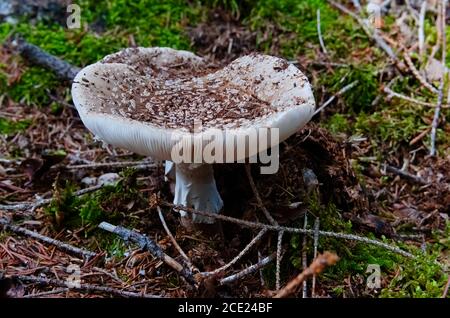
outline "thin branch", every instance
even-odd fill
[[[44,51],[40,48],[34,45],[27,42],[23,39],[17,36],[12,42],[12,47],[16,49],[24,58],[31,62],[35,64],[43,67],[53,72],[59,79],[71,81],[75,78],[76,74],[80,71],[80,68],[73,66],[67,62]]]
[[[439,123],[440,111],[442,106],[443,96],[443,92],[445,81],[445,77],[447,76],[446,59],[446,22],[445,24],[446,18],[446,8],[447,0],[442,0],[441,5],[441,12],[442,20],[441,18],[442,30],[442,54],[441,63],[445,69],[444,73],[441,78],[439,88],[438,98],[432,123],[431,135],[431,139],[430,156],[436,156],[436,140],[437,128]]]
[[[89,259],[98,255],[93,252],[80,248],[75,247],[69,244],[63,242],[40,234],[22,227],[17,226],[12,224],[7,220],[3,218],[0,218],[0,225],[2,225],[5,230],[8,230],[18,234],[24,235],[55,246],[60,249],[78,256],[84,257]]]
[[[67,165],[65,168],[69,170],[90,169],[113,168],[129,167],[138,168],[153,168],[158,166],[157,164],[152,162],[146,161],[122,161],[124,162],[120,162],[98,163],[85,164],[75,165]]]
[[[411,72],[422,85],[432,92],[436,94],[438,93],[438,89],[437,89],[424,78],[417,69],[408,54],[408,52],[404,52],[403,56],[406,63]]]
[[[1,205],[0,203],[0,210],[25,210],[30,209],[33,211],[38,208],[52,202],[53,198],[50,198],[46,199],[39,199],[34,202],[24,202],[8,205]],[[100,184],[102,185],[98,185],[82,189],[77,191],[72,194],[75,196],[81,196],[88,193],[96,191],[100,189],[106,185]]]
[[[391,96],[413,103],[424,106],[431,107],[436,107],[436,104],[434,104],[426,102],[421,101],[393,91],[389,88],[388,87],[384,87],[383,90],[385,93]],[[448,105],[442,105],[442,108],[447,108],[450,106]]]
[[[221,267],[213,271],[209,272],[204,272],[200,273],[201,276],[206,277],[213,276],[225,271],[241,259],[257,242],[259,242],[262,237],[267,231],[266,229],[262,229],[247,245],[239,254],[228,263]]]
[[[190,269],[186,268],[171,257],[164,253],[161,247],[155,242],[144,235],[120,226],[116,226],[106,222],[101,222],[98,227],[106,231],[113,233],[117,235],[125,241],[130,241],[134,243],[138,244],[141,249],[149,251],[152,255],[162,261],[175,270],[182,276],[191,284],[196,285],[197,282],[194,277]]]
[[[450,275],[448,275],[448,280],[445,286],[443,293],[442,298],[447,298],[448,290],[449,292],[450,280]]]
[[[163,214],[160,207],[158,206],[157,205],[157,209],[159,217],[164,228],[167,234],[172,242],[174,246],[183,258],[185,261],[187,266],[194,272],[199,272],[199,271],[192,263],[189,258],[182,249],[179,245],[168,227]]]
[[[264,287],[266,285],[263,272],[262,269],[262,268],[259,269],[259,273],[260,279],[261,287]],[[260,251],[258,251],[258,263],[260,263],[263,259],[262,255]]]
[[[314,249],[313,253],[314,260],[317,256],[317,254],[319,239],[319,235],[320,219],[317,217],[316,217],[314,225]],[[311,297],[314,298],[315,298],[316,277],[316,274],[314,274],[312,280],[312,290]]]
[[[302,254],[302,264],[303,270],[306,270],[307,266],[308,268],[307,257],[307,238],[306,233],[304,236],[303,234]],[[307,283],[306,278],[303,282],[302,298],[307,298]],[[307,228],[308,220],[307,213],[305,213],[304,218],[304,224],[303,229],[306,230]]]
[[[328,252],[324,252],[326,253],[320,255],[316,258],[314,260],[309,267],[308,266],[305,270],[292,280],[281,290],[273,298],[284,298],[295,292],[295,291],[300,284],[305,281],[306,278],[313,275],[321,273],[326,267],[334,265],[339,259],[338,255]]]
[[[322,37],[321,28],[320,10],[321,9],[317,9],[317,29],[319,41],[321,47],[324,54],[327,54],[327,51]]]
[[[257,271],[261,269],[275,259],[276,255],[276,253],[272,253],[272,254],[262,259],[257,263],[237,273],[224,278],[219,281],[219,284],[222,285],[229,284]]]
[[[405,171],[389,165],[385,165],[386,171],[400,176],[410,181],[424,185],[425,185],[429,184],[422,178],[409,173]]]
[[[280,272],[282,253],[282,240],[284,233],[284,231],[279,231],[278,234],[277,240],[276,267],[276,290],[279,290],[281,287],[280,276]]]
[[[418,39],[419,45],[418,43],[419,48],[419,52],[421,60],[422,60],[425,52],[425,39],[424,28],[424,24],[426,13],[427,5],[427,1],[423,1],[421,5],[419,17],[418,34]]]
[[[343,12],[349,15],[358,22],[366,34],[370,38],[395,62],[397,66],[401,69],[403,68],[402,64],[398,58],[396,54],[386,41],[379,35],[377,30],[372,28],[371,26],[360,17],[344,6],[332,0],[327,0],[329,4]]]
[[[260,208],[263,212],[266,217],[272,225],[278,225],[278,224],[273,218],[270,213],[265,206],[260,196],[255,183],[251,174],[251,170],[250,165],[246,164],[245,167],[246,172],[250,185]]]
[[[161,298],[161,296],[142,293],[131,292],[104,286],[100,286],[89,284],[81,284],[77,286],[70,281],[64,281],[56,279],[52,279],[40,277],[30,276],[18,275],[12,277],[24,282],[34,283],[42,285],[51,286],[65,287],[74,290],[82,292],[101,292],[129,298]]]
[[[175,211],[186,211],[186,212],[214,218],[224,221],[241,225],[246,227],[253,228],[266,229],[272,231],[284,231],[290,233],[310,234],[314,234],[314,230],[307,230],[276,225],[271,225],[239,219],[219,214],[196,210],[191,208],[180,205],[177,205],[164,201],[160,204],[171,208]],[[331,237],[362,242],[367,244],[371,244],[385,249],[409,258],[415,258],[414,255],[399,248],[380,241],[367,238],[351,234],[340,233],[325,231],[319,231],[319,236]]]
[[[61,289],[57,289],[49,291],[37,293],[24,295],[23,298],[40,298],[44,296],[47,296],[61,293],[69,291],[69,288],[59,288]]]
[[[320,112],[338,97],[345,93],[351,89],[358,84],[358,80],[356,80],[351,83],[345,86],[331,97],[325,102],[314,112],[313,116],[314,116]]]

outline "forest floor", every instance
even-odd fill
[[[0,221],[0,297],[96,297],[157,295],[167,297],[268,297],[276,290],[276,262],[229,284],[219,284],[220,279],[238,272],[277,250],[278,240],[275,232],[266,233],[236,264],[195,288],[162,261],[136,246],[98,228],[102,221],[132,229],[152,239],[169,255],[182,262],[177,250],[161,223],[156,206],[160,204],[166,222],[177,242],[200,271],[212,271],[231,261],[259,232],[238,224],[224,222],[224,240],[207,238],[203,233],[187,232],[180,224],[178,215],[161,203],[173,201],[169,186],[164,180],[164,164],[98,143],[84,126],[72,104],[69,82],[60,81],[49,71],[30,63],[11,48],[11,36],[19,34],[27,41],[76,66],[83,67],[125,47],[140,46],[163,46],[189,50],[223,65],[240,56],[256,51],[285,58],[304,72],[313,86],[317,107],[336,96],[305,128],[282,143],[280,149],[280,170],[275,175],[260,175],[253,163],[250,179],[243,164],[214,165],[216,182],[224,203],[223,215],[245,220],[266,223],[251,183],[252,179],[265,207],[280,225],[357,235],[397,247],[397,252],[367,242],[320,235],[316,244],[313,235],[285,233],[280,246],[283,252],[279,272],[281,286],[285,285],[313,260],[315,244],[319,251],[332,251],[340,257],[339,263],[318,275],[314,291],[308,279],[306,295],[317,297],[442,297],[449,281],[450,214],[450,83],[446,69],[449,58],[443,41],[450,33],[442,21],[448,18],[432,0],[423,17],[421,7],[407,6],[395,0],[383,13],[382,25],[375,31],[364,24],[366,15],[346,1],[341,4],[360,19],[356,19],[328,0],[166,1],[148,0],[78,1],[81,9],[81,29],[66,28],[66,1],[42,1],[39,7],[26,3],[18,9],[14,0],[9,7],[0,0],[0,78]],[[12,224],[96,253],[95,257],[87,258],[19,232]],[[305,175],[310,170],[318,179],[318,190],[311,194]],[[372,269],[380,267],[380,286],[367,284]],[[436,142],[430,136],[437,104],[442,106],[437,123]],[[68,288],[65,283],[76,273],[81,279],[82,289]],[[93,191],[81,195],[76,191],[91,187]],[[324,49],[319,42],[318,23],[323,37]],[[107,286],[110,290],[92,289],[88,286]],[[44,204],[32,205],[42,199],[51,199]],[[410,257],[398,254],[398,249],[407,252]],[[15,209],[12,204],[29,203]],[[294,296],[303,297],[300,288]],[[434,143],[437,151],[429,155]]]

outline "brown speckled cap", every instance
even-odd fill
[[[171,150],[180,138],[187,136],[197,137],[217,129],[227,133],[227,139],[231,136],[248,135],[248,131],[260,128],[279,128],[280,143],[301,128],[310,120],[314,112],[315,104],[311,87],[306,77],[299,69],[280,58],[259,54],[253,54],[239,58],[222,69],[211,68],[205,60],[189,52],[163,48],[130,48],[105,57],[104,59],[81,70],[77,75],[72,86],[72,94],[73,100],[83,122],[92,133],[105,142],[117,147],[122,147],[140,154],[164,160],[171,160]],[[200,129],[194,129],[194,122],[202,122]]]

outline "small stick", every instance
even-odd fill
[[[384,87],[383,90],[387,94],[395,97],[401,99],[420,105],[430,107],[436,107],[436,104],[434,104],[426,102],[421,101],[393,91],[389,88],[388,87]],[[442,105],[442,108],[447,108],[450,106],[448,105]]]
[[[335,94],[331,97],[325,102],[314,112],[313,116],[314,116],[320,112],[338,97],[340,96],[346,92],[351,89],[358,84],[358,80],[355,80],[355,81],[345,86]]]
[[[306,247],[307,245],[307,238],[306,234],[303,235],[302,254],[302,262],[303,270],[306,270],[307,266],[308,268],[307,257]],[[307,283],[306,278],[303,282],[302,298],[307,298]],[[304,224],[303,229],[305,230],[307,229],[308,221],[307,213],[305,213],[304,218]]]
[[[327,54],[327,50],[326,50],[322,36],[321,29],[320,9],[317,9],[317,29],[319,41],[321,47],[324,54]]]
[[[44,51],[40,48],[34,45],[27,42],[19,37],[16,37],[12,42],[12,47],[18,50],[21,55],[26,59],[37,65],[41,66],[53,72],[60,79],[64,80],[73,81],[76,75],[80,70],[80,68],[73,66],[67,62]]]
[[[262,211],[271,224],[275,225],[279,225],[278,224],[273,218],[263,203],[253,179],[251,172],[250,165],[246,164],[248,165],[245,165],[246,173],[251,187],[256,199],[259,206]]]
[[[0,225],[3,225],[3,229],[9,230],[15,233],[24,235],[41,241],[55,246],[60,249],[78,256],[84,257],[88,259],[97,256],[97,254],[93,252],[80,248],[75,247],[69,244],[63,242],[40,234],[22,227],[17,226],[12,224],[7,220],[3,218],[0,218]]]
[[[276,225],[272,225],[249,221],[235,218],[219,214],[202,211],[180,205],[177,205],[164,201],[160,204],[171,208],[175,211],[184,211],[218,219],[229,222],[252,228],[256,228],[265,229],[278,232],[282,230],[289,233],[314,234],[314,230],[307,230]],[[318,231],[321,236],[338,238],[362,242],[367,244],[371,244],[380,247],[408,258],[416,258],[414,255],[399,248],[385,243],[383,242],[351,234],[340,233],[325,231]]]
[[[206,277],[213,276],[218,274],[226,270],[233,265],[243,257],[262,237],[267,231],[266,229],[262,229],[240,253],[233,259],[228,263],[221,267],[213,271],[209,272],[204,272],[200,273],[201,276]]]
[[[150,168],[157,167],[157,164],[147,161],[140,161],[136,162],[130,161],[126,161],[122,162],[98,163],[85,164],[75,165],[69,165],[64,168],[71,170],[86,169],[95,169],[108,168],[131,167],[135,168],[137,167],[146,168]]]
[[[430,156],[436,156],[436,139],[437,129],[439,122],[440,112],[442,104],[443,98],[443,93],[445,78],[447,75],[447,68],[445,67],[446,59],[446,8],[447,0],[442,0],[441,7],[441,12],[442,19],[441,23],[442,37],[442,57],[441,62],[444,68],[445,68],[443,76],[441,78],[439,88],[438,98],[432,123],[431,135],[431,139]]]
[[[162,298],[161,296],[142,293],[131,292],[117,289],[112,287],[100,286],[89,284],[81,284],[78,286],[74,286],[73,282],[59,280],[32,276],[17,275],[12,277],[24,282],[36,283],[42,285],[46,285],[62,287],[66,287],[70,289],[82,292],[100,292],[117,295],[117,296],[135,298]]]
[[[429,183],[422,178],[409,173],[405,171],[389,165],[385,165],[386,171],[400,176],[406,179],[423,185],[427,185]]]
[[[425,41],[424,28],[424,24],[427,6],[427,1],[423,1],[421,5],[419,17],[418,34],[419,48],[419,52],[421,60],[423,59],[425,48]]]
[[[39,199],[34,202],[23,202],[15,204],[7,205],[0,205],[0,210],[25,210],[30,209],[33,211],[37,208],[43,206],[52,202],[53,198],[49,198],[47,199]],[[86,188],[77,191],[72,195],[76,196],[79,196],[92,192],[96,191],[100,189],[106,185],[101,184],[103,185],[98,185]]]
[[[356,14],[351,11],[344,6],[332,0],[327,0],[329,4],[343,12],[349,15],[358,22],[368,37],[372,39],[396,64],[401,70],[403,67],[402,63],[399,60],[396,54],[386,41],[378,34],[377,30],[375,30],[367,23]]]
[[[403,56],[407,65],[411,72],[422,85],[435,94],[438,93],[438,89],[437,89],[431,84],[427,82],[427,81],[420,73],[417,69],[409,56],[407,52],[404,52]]]
[[[324,252],[326,253],[320,255],[314,259],[310,266],[305,269],[305,270],[292,280],[281,290],[273,298],[284,298],[295,292],[296,288],[308,277],[317,274],[321,273],[327,266],[331,266],[335,264],[340,259],[336,254],[328,252]]]
[[[285,231],[279,231],[278,234],[277,244],[276,261],[276,290],[279,290],[281,287],[280,276],[280,272],[282,253],[282,240],[284,232]]]
[[[320,221],[319,217],[316,217],[314,225],[314,256],[314,260],[317,256],[318,245],[319,239],[319,229]],[[311,297],[314,298],[315,298],[316,277],[316,276],[315,272],[312,278],[312,292]]]
[[[23,298],[39,298],[43,296],[45,296],[57,294],[61,293],[66,292],[70,289],[66,288],[59,288],[61,289],[57,289],[50,291],[43,292],[37,293],[24,295]]]
[[[446,298],[447,296],[450,284],[450,276],[449,274],[448,280],[444,289],[443,296],[442,294],[442,298]]]
[[[130,241],[138,244],[141,249],[149,251],[153,256],[159,259],[178,272],[182,276],[190,283],[194,285],[197,283],[191,271],[187,268],[183,266],[171,257],[164,253],[161,247],[155,242],[144,235],[120,226],[116,226],[106,222],[101,222],[98,227],[106,231],[113,233],[117,235],[125,241]]]
[[[266,284],[265,283],[265,281],[263,273],[262,268],[259,269],[260,281],[261,285],[263,288]],[[260,251],[258,251],[258,263],[260,263],[263,259],[262,255]]]
[[[159,217],[164,228],[167,234],[177,250],[184,259],[187,265],[191,270],[192,271],[199,272],[199,271],[192,263],[189,258],[182,249],[177,242],[168,227],[161,209],[158,205],[157,209]]]
[[[273,261],[276,256],[276,253],[272,253],[272,254],[264,258],[257,263],[237,273],[224,278],[219,281],[219,284],[222,285],[228,284],[240,279],[248,275],[261,269],[272,261]]]

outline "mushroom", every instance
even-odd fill
[[[175,204],[215,213],[219,213],[224,205],[216,186],[212,164],[224,162],[242,162],[274,147],[304,126],[313,116],[315,103],[311,87],[305,75],[294,66],[280,58],[259,54],[251,54],[237,59],[225,67],[219,69],[212,67],[203,59],[189,52],[163,48],[129,48],[108,56],[96,63],[86,67],[78,73],[72,86],[73,101],[85,126],[98,138],[111,145],[124,148],[139,154],[166,161],[166,178],[175,181],[174,198]],[[215,223],[213,218],[194,214],[190,217],[185,211],[180,211],[183,223]]]

